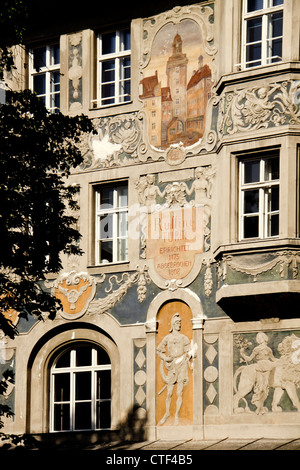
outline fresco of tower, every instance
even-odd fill
[[[192,20],[186,20],[177,25],[165,25],[153,41],[152,58],[146,70],[145,76],[141,81],[141,93],[140,98],[143,102],[148,124],[148,136],[150,144],[156,148],[168,148],[171,144],[181,143],[186,147],[192,145],[200,140],[204,133],[205,127],[205,112],[211,92],[211,69],[208,57],[202,48],[202,41],[200,29]]]

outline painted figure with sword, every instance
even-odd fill
[[[167,388],[166,406],[166,410],[164,415],[159,424],[164,424],[170,416],[170,409],[171,401],[175,384],[177,384],[177,394],[176,409],[174,423],[176,426],[179,422],[179,413],[182,403],[183,388],[189,383],[188,371],[188,367],[192,368],[192,365],[190,361],[195,355],[197,348],[197,344],[193,345],[186,336],[180,333],[181,327],[181,319],[179,313],[175,313],[171,319],[171,324],[170,333],[165,336],[157,348],[157,353],[161,360],[160,369],[161,375],[165,385],[160,391],[159,395]],[[168,372],[165,374],[164,366]]]

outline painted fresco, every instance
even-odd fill
[[[151,146],[160,149],[165,149],[174,144],[182,143],[185,147],[193,145],[200,140],[204,133],[207,102],[210,97],[212,84],[211,77],[211,58],[205,53],[200,26],[194,20],[186,19],[177,24],[169,23],[162,27],[154,38],[151,53],[151,59],[144,72],[144,77],[141,81],[141,91],[140,98],[143,102],[148,121],[148,136]]]
[[[234,387],[233,408],[234,413],[255,413],[259,415],[271,412],[287,412],[300,411],[300,401],[299,397],[300,379],[300,331],[271,332],[246,333],[234,335],[234,372],[233,383]]]
[[[181,425],[193,424],[193,376],[192,372],[193,364],[191,350],[192,352],[192,332],[191,323],[192,313],[189,307],[184,303],[180,301],[173,301],[165,304],[160,310],[158,314],[157,351],[157,422],[160,426]]]

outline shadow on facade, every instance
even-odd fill
[[[128,413],[126,420],[120,425],[120,438],[121,442],[140,442],[146,440],[146,435],[147,415],[145,410],[135,405]]]
[[[147,418],[145,410],[141,413],[141,408],[133,407],[128,413],[126,418],[120,424],[118,430],[86,431],[51,433],[12,435],[0,433],[0,452],[3,450],[64,450],[100,450],[109,449],[112,445],[114,449],[127,443],[140,442],[146,440],[146,428]]]

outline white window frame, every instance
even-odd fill
[[[34,91],[34,76],[45,74],[45,94],[36,96],[45,97],[45,105],[47,109],[51,112],[56,112],[61,109],[55,106],[55,95],[60,95],[60,91],[53,91],[52,86],[52,75],[55,71],[60,73],[60,64],[52,64],[52,50],[53,46],[59,44],[59,43],[41,46],[46,48],[46,61],[45,65],[38,70],[34,69],[34,50],[39,48],[39,47],[31,49],[29,52],[29,68],[30,72],[29,77],[29,85],[30,89]]]
[[[128,197],[128,182],[118,183],[120,184],[97,186],[95,190],[95,196],[96,200],[95,209],[96,214],[95,241],[95,247],[96,265],[111,264],[127,262],[128,260],[128,198],[127,201],[127,206],[118,207],[118,194],[119,188],[127,187],[127,199]],[[101,238],[100,219],[106,216],[112,216],[112,239],[106,238],[112,241],[112,261],[102,260],[101,257],[101,250],[100,246],[101,240],[106,240]],[[105,186],[113,188],[113,203],[112,207],[101,207],[100,194],[101,191]],[[127,230],[125,236],[118,235],[118,223],[121,214],[127,214]],[[118,245],[121,240],[126,240],[126,254],[125,259],[119,259],[119,254]]]
[[[268,198],[270,189],[277,186],[280,194],[280,174],[278,179],[270,180],[265,180],[263,175],[265,175],[265,166],[266,160],[273,158],[280,158],[279,153],[275,153],[274,156],[267,155],[265,156],[244,158],[239,161],[239,240],[242,241],[251,240],[254,238],[245,237],[244,230],[244,222],[245,218],[253,216],[254,217],[258,216],[258,237],[254,237],[255,239],[278,238],[279,234],[273,235],[269,234],[269,217],[273,215],[280,215],[280,209],[273,211],[268,211]],[[257,213],[245,214],[244,205],[244,192],[248,190],[259,190],[259,207]],[[244,181],[244,173],[245,163],[251,161],[256,161],[260,160],[260,181],[256,182],[246,183]]]
[[[131,35],[130,27],[125,29],[115,30],[116,48],[115,52],[106,54],[102,54],[102,38],[103,34],[98,34],[97,39],[97,96],[96,100],[92,100],[92,104],[96,103],[98,108],[113,106],[121,104],[128,104],[131,100],[131,91],[129,95],[121,93],[120,86],[122,82],[129,82],[131,85],[131,63],[130,66],[130,77],[126,78],[122,76],[122,71],[121,62],[124,58],[131,57],[131,48],[126,50],[125,51],[125,46],[122,42],[122,32],[128,29]],[[102,97],[102,70],[103,62],[108,60],[114,60],[115,64],[115,79],[111,82],[105,82],[105,84],[113,83],[115,92],[113,96],[109,97]],[[113,100],[113,103],[104,103],[109,100]],[[128,96],[128,100],[124,99]]]
[[[111,401],[111,397],[108,399],[97,399],[97,371],[111,370],[111,364],[97,365],[97,348],[92,348],[92,364],[88,366],[76,366],[76,346],[70,350],[71,355],[70,366],[66,367],[55,368],[57,362],[61,355],[58,356],[53,365],[50,373],[51,377],[50,396],[50,432],[64,432],[103,429],[111,429],[109,428],[96,428],[96,407],[98,402]],[[81,372],[87,372],[85,371],[91,372],[92,381],[91,386],[91,400],[76,400],[75,391],[76,382],[75,381],[75,374]],[[91,414],[92,425],[91,429],[75,429],[75,405],[80,402],[91,402],[92,409]],[[54,385],[55,376],[62,373],[66,374],[70,374],[70,401],[54,401],[55,395]],[[70,428],[67,430],[54,430],[54,409],[55,405],[60,404],[70,404]],[[63,353],[67,352],[65,349]]]
[[[284,3],[275,7],[271,6],[270,7],[272,0],[263,0],[263,9],[253,11],[248,13],[247,10],[247,0],[243,0],[243,17],[242,40],[242,61],[241,65],[242,69],[250,68],[255,67],[261,67],[269,64],[273,64],[282,61],[282,57],[270,56],[268,53],[269,46],[268,45],[270,39],[269,35],[270,15],[277,13],[282,11],[284,17]],[[262,34],[261,41],[258,41],[257,44],[261,43],[261,58],[251,61],[247,61],[247,46],[250,44],[254,44],[256,43],[247,43],[247,21],[253,19],[262,17]],[[272,39],[280,39],[283,43],[283,35]],[[272,62],[273,59],[279,59],[275,61],[277,62]],[[257,62],[262,62],[258,65],[255,65]],[[254,65],[251,65],[252,62]]]

